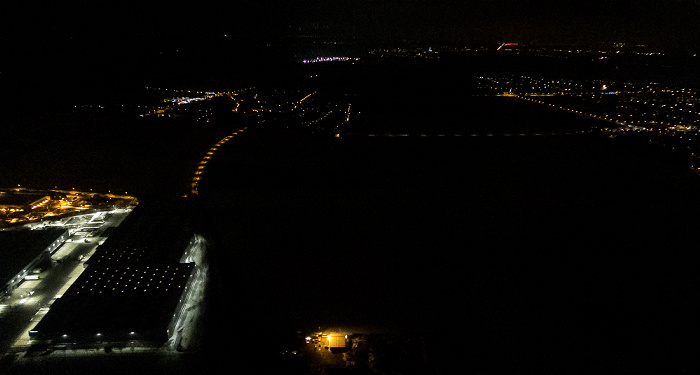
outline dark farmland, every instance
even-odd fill
[[[652,146],[591,134],[560,135],[590,129],[602,123],[509,98],[460,97],[395,95],[390,89],[385,95],[364,94],[356,104],[363,116],[350,122],[342,139],[312,136],[286,122],[255,124],[221,149],[207,166],[199,197],[187,200],[199,215],[192,224],[211,240],[212,288],[209,299],[206,350],[175,362],[134,358],[126,364],[119,357],[29,365],[37,373],[66,368],[76,374],[84,363],[86,373],[98,367],[107,373],[169,371],[175,373],[218,369],[220,363],[244,373],[287,373],[292,371],[275,359],[287,333],[318,327],[344,326],[425,337],[430,365],[446,373],[536,371],[598,372],[621,373],[650,368],[669,370],[689,362],[692,304],[700,286],[693,268],[693,234],[698,222],[697,182],[682,164]],[[55,182],[96,181],[95,191],[121,186],[145,200],[181,195],[199,158],[212,143],[241,126],[240,119],[223,119],[209,129],[182,121],[132,122],[120,129],[118,118],[111,127],[55,127],[48,138],[38,125],[23,129],[48,149],[14,143],[5,160],[21,160],[19,169],[4,163],[3,181],[14,175],[51,187]],[[370,134],[410,133],[409,137],[366,137]],[[437,103],[444,103],[445,112],[431,112]],[[414,105],[428,99],[424,108]],[[505,137],[505,133],[529,135]]]
[[[49,111],[39,110],[9,119],[4,125],[7,136],[0,151],[0,187],[6,188],[20,185],[27,188],[42,189],[72,189],[105,193],[127,193],[141,198],[145,196],[180,196],[188,192],[190,179],[198,161],[210,146],[230,132],[232,119],[221,109],[221,118],[214,117],[210,123],[195,122],[190,118],[173,118],[137,117],[142,111],[116,109],[117,104],[105,109],[64,108]],[[245,119],[234,119],[239,123]]]
[[[212,256],[217,287],[212,299],[213,321],[225,322],[214,327],[211,354],[224,349],[227,337],[247,336],[254,345],[241,344],[242,358],[264,358],[270,337],[298,329],[343,326],[423,335],[427,339],[430,362],[444,371],[582,371],[624,372],[642,368],[668,369],[685,364],[690,348],[680,344],[688,338],[689,302],[697,292],[697,277],[692,271],[692,229],[699,223],[696,180],[680,165],[651,147],[593,134],[510,137],[366,137],[349,135],[341,139],[313,138],[279,124],[254,127],[225,147],[208,168],[202,182],[203,222],[214,245]],[[543,115],[538,126],[532,107],[519,107],[528,133],[554,129],[561,114]],[[520,130],[509,121],[519,115],[495,115],[494,127],[501,125]],[[577,119],[572,131],[589,129],[599,124]],[[468,122],[455,123],[449,132],[471,131]],[[235,298],[237,307],[224,310],[223,303]],[[473,111],[493,108],[469,106]],[[377,133],[385,131],[378,122]]]
[[[388,94],[361,98],[356,106],[359,113],[351,117],[351,122],[340,131],[352,135],[394,135],[405,134],[417,136],[424,135],[452,135],[469,136],[473,135],[494,136],[510,136],[542,134],[563,134],[587,131],[594,126],[610,125],[602,122],[595,124],[585,117],[562,111],[555,111],[542,105],[534,105],[527,101],[515,98],[486,96],[464,93],[452,96],[423,94],[419,95],[407,95],[395,98]]]

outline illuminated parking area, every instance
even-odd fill
[[[96,193],[91,191],[63,190],[58,189],[48,190],[39,190],[18,187],[9,189],[0,189],[0,226],[11,226],[22,225],[31,226],[34,230],[40,224],[44,226],[51,225],[46,219],[54,219],[56,223],[60,223],[69,218],[89,210],[97,210],[103,212],[111,210],[115,206],[126,207],[136,205],[138,200],[134,197],[126,195],[104,194]]]

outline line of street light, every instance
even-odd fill
[[[215,154],[218,149],[237,135],[245,131],[247,127],[238,130],[223,138],[210,148],[205,155],[198,164],[193,176],[191,186],[191,194],[195,195],[199,194],[199,183],[208,163]]]
[[[584,116],[591,117],[599,120],[606,121],[614,123],[618,125],[627,125],[627,123],[619,121],[609,118],[607,116],[602,116],[591,113],[587,113],[582,111],[572,109],[538,100],[516,94],[510,94],[508,95],[502,95],[505,96],[514,97],[522,100],[536,103],[548,106],[553,108],[558,109],[569,112],[578,114]]]
[[[583,134],[583,131],[577,131],[575,132],[548,132],[526,133],[456,133],[452,134],[446,133],[423,133],[419,134],[401,133],[371,133],[365,134],[347,133],[348,136],[384,137],[440,137],[508,137],[547,136],[570,135]]]

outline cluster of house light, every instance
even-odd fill
[[[478,77],[482,82],[481,87],[490,89],[508,96],[552,96],[573,97],[590,106],[601,108],[587,111],[568,108],[552,103],[543,103],[573,112],[613,121],[623,125],[633,124],[638,127],[654,126],[659,127],[679,127],[694,131],[700,124],[700,94],[696,89],[666,87],[656,82],[637,83],[623,82],[619,83],[601,80],[583,81],[542,79],[524,76],[506,78]]]
[[[336,61],[356,61],[360,60],[359,58],[347,57],[316,57],[316,58],[308,60],[302,60],[302,63],[306,64],[311,63],[327,62]]]

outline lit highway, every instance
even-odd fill
[[[206,154],[199,162],[192,178],[191,187],[191,194],[196,195],[199,193],[199,187],[200,181],[206,169],[206,167],[209,162],[219,149],[219,148],[247,129],[247,127],[238,130],[223,138],[208,150]]]

